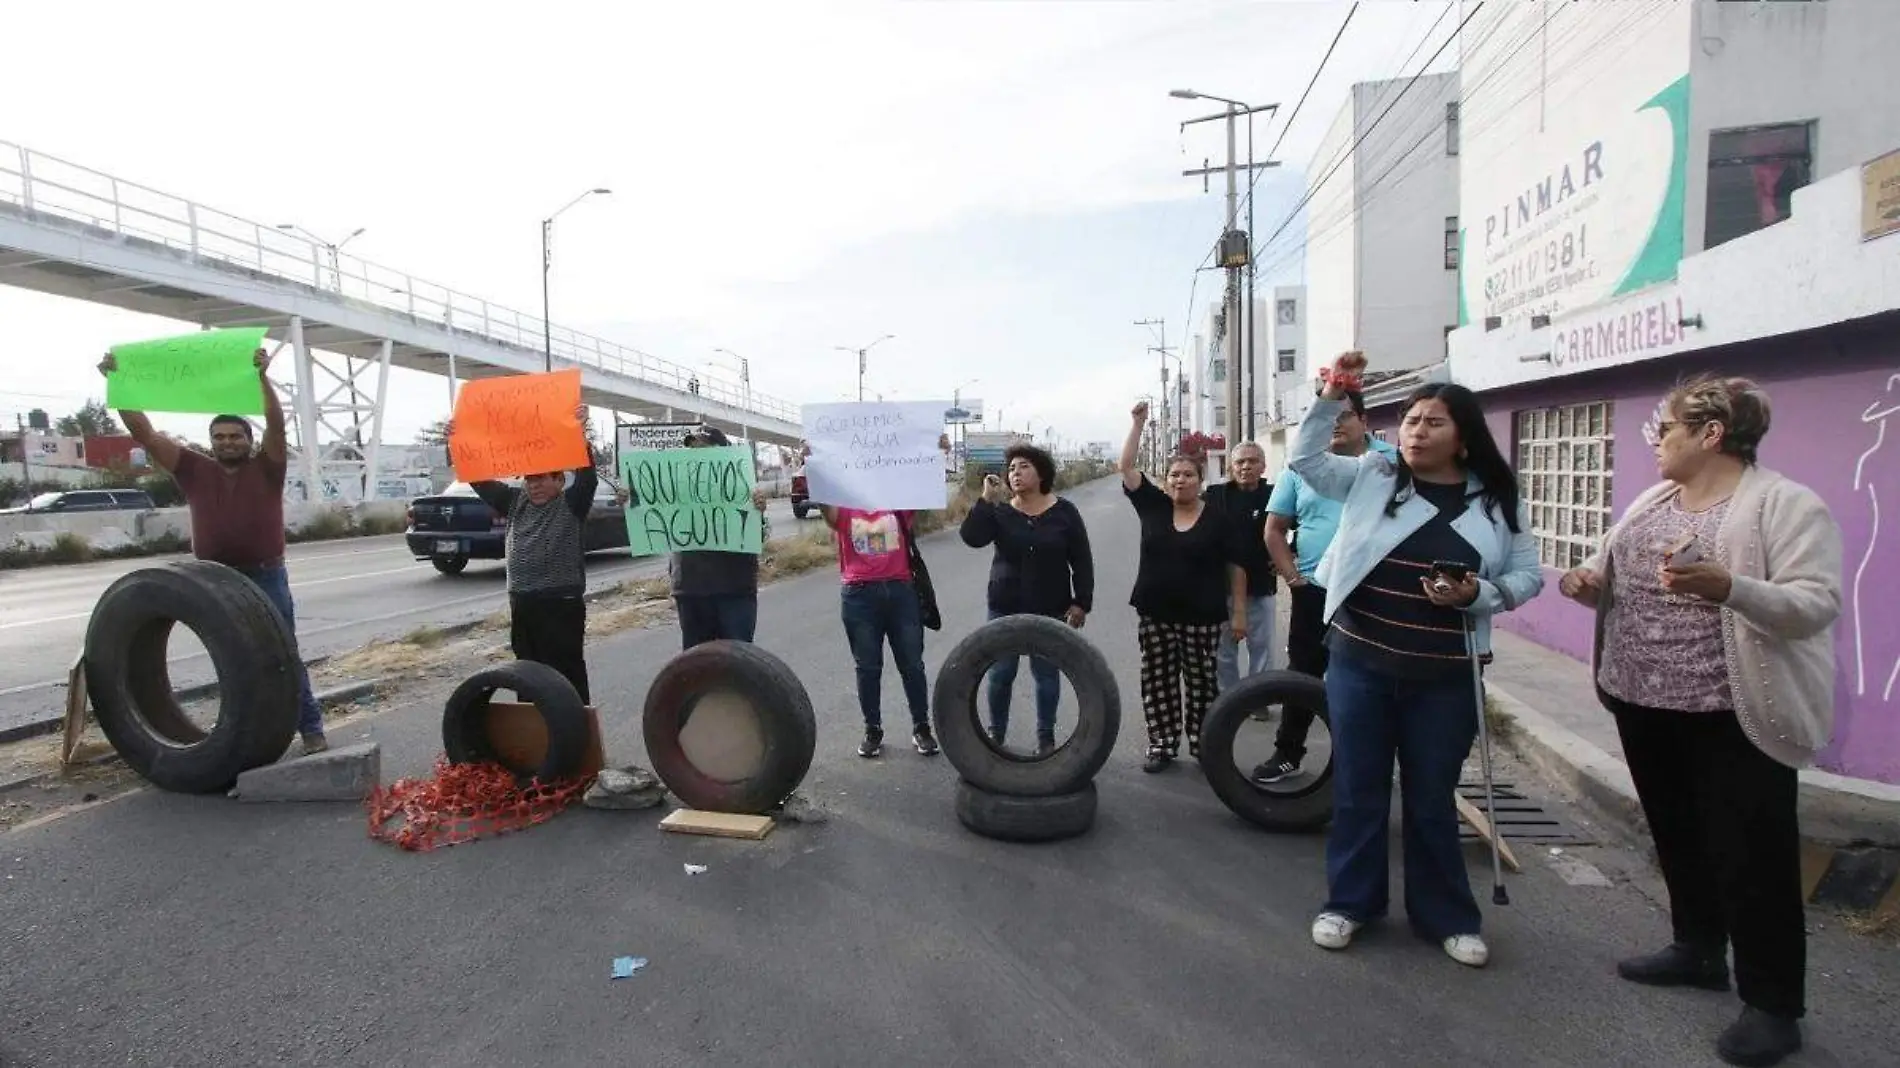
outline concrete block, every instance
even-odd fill
[[[231,795],[246,802],[283,801],[363,801],[380,782],[380,744],[372,742],[338,748],[261,767],[242,773]]]

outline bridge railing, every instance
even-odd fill
[[[472,336],[535,351],[550,350],[555,364],[591,367],[786,422],[799,422],[798,407],[780,399],[754,393],[740,382],[556,324],[547,325],[542,318],[391,269],[273,226],[267,226],[6,141],[0,141],[0,202],[161,245],[202,261],[214,261],[270,278],[305,285],[341,300],[365,303]]]

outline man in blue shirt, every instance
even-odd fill
[[[1313,579],[1316,568],[1333,540],[1343,503],[1326,498],[1309,488],[1299,476],[1288,468],[1276,484],[1268,506],[1265,542],[1276,571],[1289,587],[1291,601],[1287,648],[1289,669],[1322,678],[1329,666],[1324,613],[1325,591]],[[1285,707],[1271,758],[1253,770],[1253,780],[1266,786],[1298,773],[1305,754],[1305,741],[1314,717],[1308,710]],[[1358,391],[1347,391],[1349,407],[1339,415],[1333,434],[1330,451],[1343,456],[1362,456],[1369,448],[1396,457],[1395,448],[1371,437],[1366,428],[1364,398]],[[1297,554],[1287,535],[1296,528]]]

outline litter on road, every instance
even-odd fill
[[[615,958],[612,965],[611,979],[622,979],[631,977],[638,971],[644,968],[648,963],[647,959],[628,956]]]

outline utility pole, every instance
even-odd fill
[[[1237,119],[1262,111],[1275,111],[1279,105],[1249,106],[1237,101],[1188,90],[1175,90],[1170,94],[1179,98],[1218,100],[1226,105],[1224,112],[1182,122],[1182,126],[1219,119],[1225,122],[1227,162],[1224,167],[1207,166],[1183,171],[1184,176],[1202,176],[1205,189],[1208,177],[1215,173],[1225,174],[1226,224],[1217,247],[1220,263],[1227,273],[1227,286],[1224,292],[1223,338],[1228,370],[1225,393],[1227,417],[1222,426],[1229,453],[1253,433],[1251,406],[1252,386],[1251,347],[1243,355],[1242,318],[1242,270],[1251,270],[1251,234],[1239,229],[1237,171],[1252,172],[1278,165],[1271,162],[1257,163],[1251,159],[1251,121],[1249,125],[1250,157],[1243,167],[1237,160]],[[1244,375],[1248,383],[1245,393],[1241,387]],[[1252,201],[1249,197],[1249,218],[1252,214]]]
[[[1159,362],[1158,420],[1155,424],[1156,464],[1160,463],[1162,443],[1178,439],[1178,435],[1170,436],[1170,398],[1174,392],[1169,389],[1169,380],[1167,368],[1168,350],[1166,344],[1165,318],[1137,320],[1132,325],[1154,327],[1158,329],[1158,345],[1147,346],[1147,351],[1157,353]],[[1176,412],[1171,425],[1182,425],[1181,414]],[[1172,451],[1172,444],[1167,448]]]
[[[23,475],[22,486],[29,504],[33,496],[29,461],[29,452],[26,439],[26,421],[24,416],[16,414],[16,425],[18,429],[18,441],[20,450]]]

